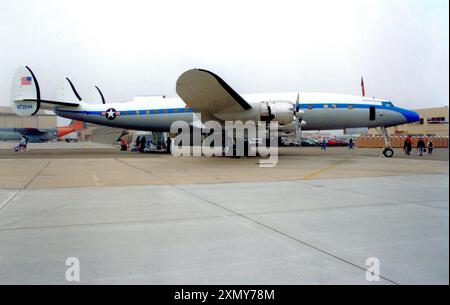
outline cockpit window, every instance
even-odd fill
[[[387,102],[385,103],[386,107],[394,107],[393,103],[391,102]]]

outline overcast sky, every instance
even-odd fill
[[[132,0],[122,1],[0,0],[0,105],[8,105],[11,79],[18,65],[29,65],[35,73],[41,85],[44,97],[50,98],[58,82],[64,77],[70,77],[85,100],[89,100],[92,93],[91,86],[98,84],[109,101],[125,101],[136,95],[164,94],[175,97],[175,83],[180,74],[189,68],[206,68],[218,74],[239,93],[256,93],[286,91],[315,91],[360,94],[360,76],[364,75],[368,95],[392,99],[398,105],[411,108],[449,105],[449,0],[384,0],[232,1],[140,1]]]

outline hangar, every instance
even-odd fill
[[[9,106],[0,106],[0,128],[22,128],[26,127],[37,128],[56,128],[57,124],[57,115],[47,113],[41,110],[34,116],[26,117],[20,117],[13,113]]]

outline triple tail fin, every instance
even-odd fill
[[[71,99],[67,100],[63,99],[47,100],[42,99],[39,85],[36,77],[32,71],[28,66],[23,66],[18,68],[13,77],[10,95],[10,104],[13,112],[19,116],[34,116],[41,108],[53,110],[56,106],[75,107],[79,106],[81,102],[79,99],[75,100]]]

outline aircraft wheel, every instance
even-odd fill
[[[390,148],[386,148],[383,150],[383,154],[386,158],[390,158],[393,157],[394,153],[394,151]]]

